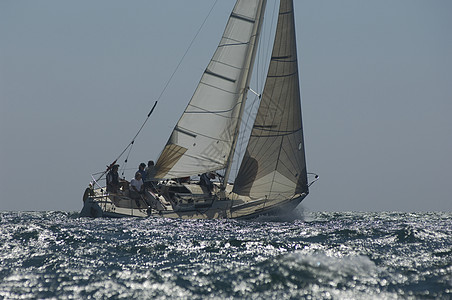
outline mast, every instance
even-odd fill
[[[232,167],[232,162],[235,152],[240,129],[241,122],[244,111],[247,95],[249,88],[249,84],[256,55],[257,47],[259,39],[266,6],[266,0],[263,0],[261,4],[260,12],[258,20],[258,26],[256,26],[252,36],[253,37],[251,42],[254,46],[250,50],[251,54],[247,63],[249,69],[242,78],[242,84],[241,82],[242,90],[239,102],[242,102],[239,113],[238,120],[238,124],[236,128],[235,132],[233,136],[233,142],[231,150],[226,163],[227,166],[222,184],[221,185],[220,189],[224,190],[227,184]]]

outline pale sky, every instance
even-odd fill
[[[452,0],[340,0],[295,0],[305,142],[308,170],[320,174],[320,180],[313,185],[302,207],[308,211],[452,211]],[[214,0],[134,1],[101,0],[97,1],[80,0],[76,1],[46,0],[34,1],[0,0],[0,210],[46,210],[79,211],[82,206],[82,195],[94,172],[101,171],[116,158],[133,137],[161,92],[211,7]],[[157,159],[171,131],[190,98],[218,42],[235,0],[220,0],[158,104],[156,110],[136,142],[129,158],[128,180],[140,162]],[[268,0],[267,11],[273,11],[274,1]]]

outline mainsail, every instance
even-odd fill
[[[297,194],[308,193],[308,189],[302,124],[301,112],[299,78],[295,32],[293,0],[281,0],[277,27],[272,55],[268,73],[261,101],[245,154],[234,185],[234,192],[240,195],[245,195],[252,198],[287,199]]]
[[[230,158],[246,96],[256,49],[264,12],[265,0],[238,0],[230,16],[220,43],[205,71],[195,92],[186,109],[175,127],[165,147],[156,164],[156,178],[174,178],[188,176],[225,168]]]

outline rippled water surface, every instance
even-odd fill
[[[99,219],[79,218],[77,213],[53,212],[2,212],[0,216],[0,299],[30,298],[87,299],[121,298],[200,299],[212,298],[225,299],[345,299],[452,299],[452,213],[311,213],[291,221],[263,218],[254,221],[145,219]]]

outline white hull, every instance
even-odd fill
[[[80,215],[83,217],[108,217],[112,218],[129,217],[157,217],[191,219],[247,219],[256,217],[260,215],[279,215],[292,210],[306,197],[305,193],[296,195],[289,199],[260,199],[254,200],[247,197],[243,197],[229,193],[228,197],[221,198],[217,192],[212,195],[206,193],[198,194],[192,192],[188,193],[177,193],[171,192],[171,188],[187,188],[186,191],[202,191],[201,186],[194,184],[183,184],[185,185],[170,186],[170,191],[160,196],[149,191],[146,192],[144,197],[138,201],[139,207],[137,201],[124,195],[108,195],[103,193],[101,189],[91,191],[92,194],[84,197],[84,205]],[[227,191],[232,189],[232,185],[229,185]]]

